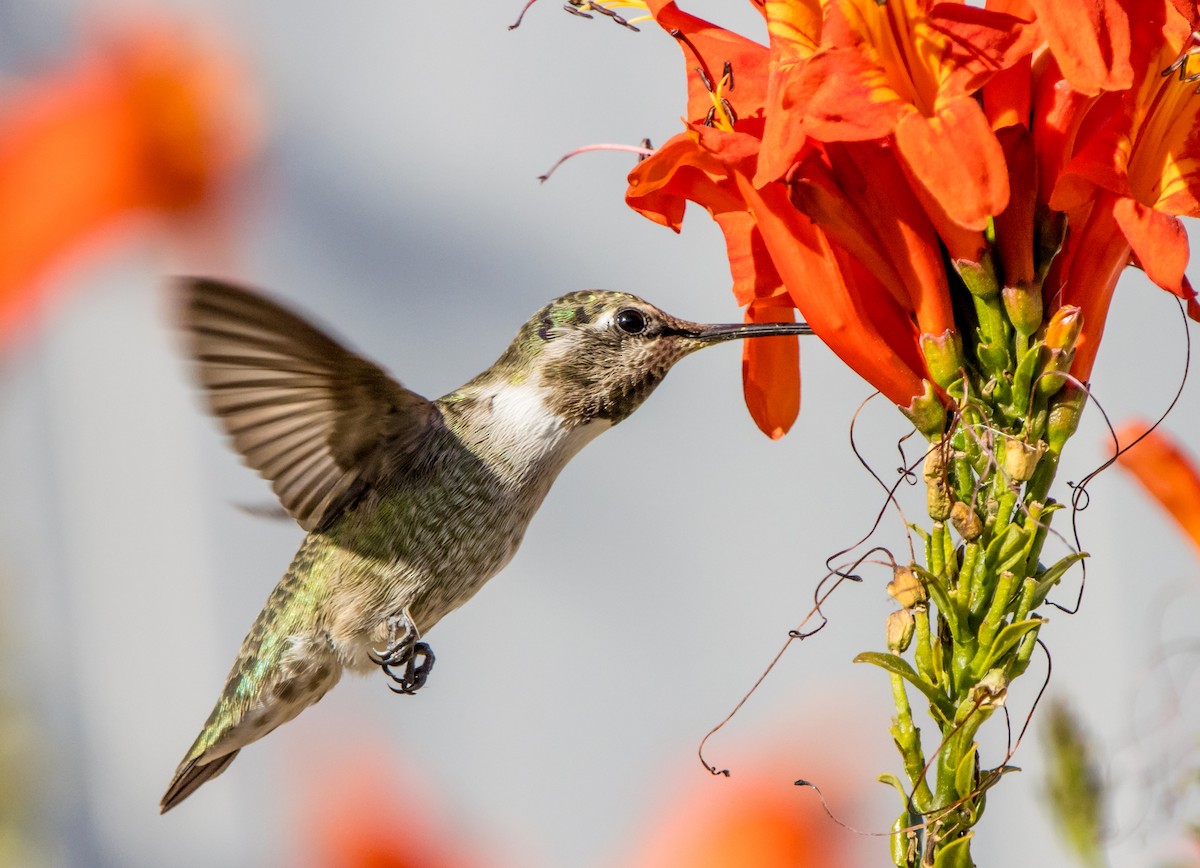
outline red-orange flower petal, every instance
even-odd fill
[[[1028,129],[1019,123],[997,131],[1009,173],[1010,199],[1008,207],[995,217],[995,236],[1006,287],[1031,287],[1034,279],[1033,249],[1037,185],[1034,141]]]
[[[1089,379],[1104,330],[1113,292],[1120,274],[1129,263],[1130,248],[1113,214],[1114,196],[1105,192],[1088,212],[1084,211],[1076,215],[1079,221],[1069,233],[1063,249],[1056,259],[1046,282],[1048,289],[1052,294],[1057,287],[1058,303],[1053,306],[1074,305],[1081,309],[1084,330],[1076,346],[1070,374],[1085,382]]]
[[[1184,276],[1188,255],[1186,234],[1174,216],[1200,214],[1200,101],[1194,93],[1194,83],[1180,81],[1177,73],[1164,77],[1161,72],[1192,39],[1187,23],[1162,0],[1146,3],[1132,34],[1135,83],[1127,92],[1099,96],[1079,129],[1075,153],[1057,181],[1049,203],[1054,208],[1071,211],[1085,207],[1092,200],[1105,202],[1139,261],[1155,284],[1190,301],[1194,295]]]
[[[723,132],[700,125],[674,137],[630,173],[626,202],[641,213],[678,231],[685,201],[694,201],[707,209],[723,231],[737,302],[747,308],[747,321],[779,322],[792,320],[794,308],[760,232],[756,217],[748,208],[735,176],[752,173],[759,140],[748,134]],[[796,337],[744,342],[743,377],[747,406],[758,427],[774,439],[780,437],[793,425],[799,409],[799,357]]]
[[[849,868],[857,859],[846,840],[850,836],[826,818],[819,808],[781,788],[776,777],[757,770],[735,774],[726,786],[695,789],[692,795],[672,800],[673,809],[664,816],[655,816],[649,840],[641,846],[634,858],[625,863],[634,868],[814,868]]]
[[[901,305],[911,309],[919,332],[936,334],[955,329],[952,307],[936,233],[893,150],[869,143],[831,143],[828,148],[836,173],[843,178],[846,198],[856,202],[860,211],[871,223],[882,253],[889,257],[899,281],[895,294],[902,294]],[[888,273],[876,273],[879,280],[887,282]]]
[[[1008,190],[1002,155],[973,93],[993,76],[1030,54],[1036,42],[1036,30],[1013,16],[952,3],[929,6],[918,0],[894,0],[882,6],[870,0],[844,0],[828,7],[823,39],[825,46],[805,64],[804,71],[790,87],[804,133],[823,141],[861,141],[895,133],[899,149],[913,175],[954,224],[978,231],[1007,204]]]
[[[767,17],[770,48],[768,83],[766,96],[763,141],[755,182],[759,186],[786,175],[808,137],[799,121],[801,110],[795,103],[794,88],[807,62],[819,48],[822,23],[820,0],[767,0],[763,9]]]
[[[918,180],[942,207],[953,222],[968,229],[981,230],[987,228],[988,218],[1003,211],[1008,204],[1009,190],[1003,153],[982,110],[970,96],[964,96],[942,105],[934,116],[928,117],[914,110],[906,113],[896,126],[895,133],[898,149]]]
[[[1076,89],[1087,95],[1095,95],[1101,91],[1123,90],[1133,83],[1133,71],[1129,59],[1131,44],[1129,17],[1119,0],[1029,0],[1037,13],[1037,22],[1066,77]]]
[[[1139,420],[1133,420],[1121,426],[1117,432],[1118,439],[1123,445],[1134,444],[1118,455],[1118,464],[1133,475],[1151,497],[1162,506],[1196,547],[1200,550],[1200,474],[1194,461],[1179,444],[1159,429],[1151,430],[1148,424]],[[1133,442],[1144,435],[1143,439]]]
[[[1147,276],[1159,286],[1186,300],[1195,296],[1185,284],[1185,272],[1189,258],[1189,244],[1186,230],[1178,218],[1125,196],[1113,204],[1115,218]]]
[[[776,268],[800,312],[819,337],[854,370],[900,407],[909,407],[914,397],[924,394],[924,362],[920,354],[910,311],[903,310],[879,281],[853,262],[842,262],[824,235],[808,218],[796,210],[775,186],[756,190],[749,178],[738,176],[739,185],[755,217]]]
[[[778,439],[788,432],[797,418],[800,407],[801,387],[799,369],[799,340],[795,337],[773,337],[743,341],[743,380],[745,400],[752,417],[763,432],[773,439]],[[790,298],[786,296],[782,299],[754,299],[746,309],[746,322],[794,322],[794,308]]]

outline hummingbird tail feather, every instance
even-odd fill
[[[187,760],[177,771],[160,803],[160,813],[164,813],[179,804],[204,783],[220,775],[238,754],[238,749],[209,762],[201,763],[196,759]]]

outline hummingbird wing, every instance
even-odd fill
[[[246,463],[269,481],[284,507],[305,530],[311,531],[339,514],[373,484],[406,472],[432,427],[443,424],[436,404],[403,387],[375,364],[355,354],[300,317],[253,291],[213,279],[183,278],[177,283],[182,300],[180,317],[207,401]]]

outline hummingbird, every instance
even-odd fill
[[[555,298],[525,323],[497,362],[461,387],[433,401],[405,388],[374,363],[352,352],[317,327],[254,290],[208,278],[181,278],[175,282],[178,318],[205,400],[246,464],[268,480],[284,509],[308,534],[243,641],[214,709],[177,769],[159,806],[165,813],[225,770],[241,751],[322,698],[347,670],[364,674],[381,668],[395,693],[413,694],[425,684],[435,658],[423,636],[509,562],[558,473],[590,440],[635,412],[679,359],[703,347],[732,339],[811,334],[805,323],[704,325],[678,319],[631,294],[598,290],[577,291]]]

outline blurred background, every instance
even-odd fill
[[[594,153],[567,162],[546,185],[536,179],[571,148],[599,142],[663,141],[678,130],[683,72],[669,37],[571,17],[544,0],[510,33],[521,0],[445,5],[366,0],[335,4],[221,0],[129,3],[0,1],[0,864],[19,866],[393,865],[498,866],[730,865],[880,865],[886,841],[834,825],[799,778],[817,782],[838,819],[864,833],[885,834],[901,805],[874,775],[899,769],[887,732],[891,704],[885,675],[849,662],[858,651],[883,649],[886,571],[837,591],[821,634],[793,646],[743,709],[707,746],[706,758],[733,775],[713,778],[696,759],[697,743],[743,696],[807,612],[827,558],[868,532],[884,497],[848,446],[848,421],[869,390],[820,344],[804,344],[802,416],[788,437],[773,443],[759,433],[742,405],[738,349],[718,348],[683,362],[643,410],[584,451],[564,472],[510,567],[432,633],[438,671],[417,698],[393,696],[381,678],[346,678],[325,701],[243,753],[230,771],[163,818],[157,801],[214,702],[241,639],[302,538],[299,529],[237,508],[272,503],[269,487],[240,464],[198,402],[167,319],[166,275],[197,272],[234,278],[281,295],[424,395],[442,395],[493,362],[523,321],[552,296],[584,287],[624,288],[690,320],[737,321],[721,235],[701,211],[678,237],[633,214],[622,201],[630,154]],[[1112,794],[1109,851],[1114,865],[1196,864],[1184,827],[1197,819],[1194,683],[1200,570],[1190,545],[1118,470],[1095,479],[1078,527],[1091,557],[1081,613],[1047,612],[1054,676],[1048,691],[1071,705],[1096,747]],[[1171,299],[1131,270],[1119,292],[1094,377],[1097,398],[1114,420],[1162,413],[1184,373],[1185,328]],[[1012,763],[1026,769],[992,792],[977,851],[990,864],[1062,864],[1066,859],[1045,806],[1038,719]],[[858,419],[858,445],[878,473],[893,480],[903,419],[878,400]],[[1112,453],[1101,417],[1091,408],[1060,473],[1058,497]],[[763,38],[751,7],[695,0],[687,8]],[[1194,447],[1200,404],[1190,384],[1166,426]],[[1008,698],[1015,733],[1034,700],[1045,661]],[[903,554],[903,525],[889,513],[876,540]],[[983,762],[1002,760],[1005,729],[997,717]],[[1076,572],[1055,595],[1069,606],[1080,585]]]

